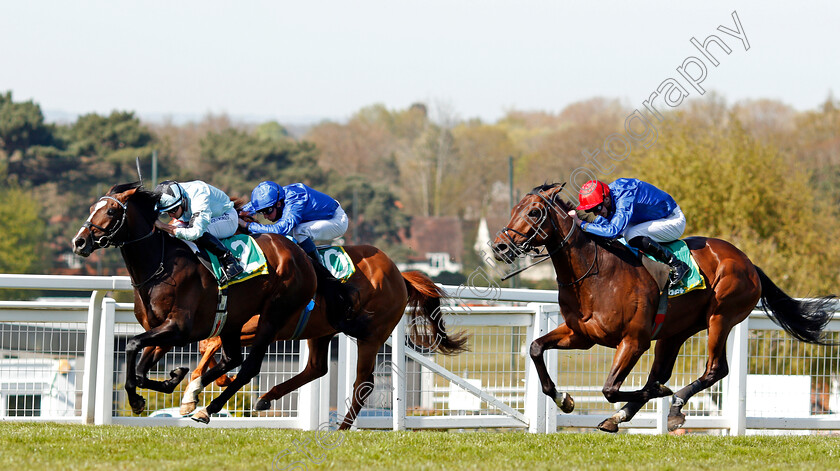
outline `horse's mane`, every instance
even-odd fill
[[[109,191],[107,195],[112,195],[135,189],[136,189],[135,193],[130,198],[144,208],[148,208],[152,211],[159,200],[161,195],[150,190],[143,188],[141,181],[136,181],[134,182],[126,183],[114,185]]]

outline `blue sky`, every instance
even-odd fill
[[[709,68],[704,87],[722,94],[729,103],[748,98],[776,98],[800,110],[815,108],[840,81],[840,66],[833,51],[840,42],[840,4],[828,2],[708,2],[420,1],[225,2],[219,1],[76,2],[34,1],[4,3],[0,17],[1,64],[0,90],[12,90],[15,100],[34,99],[49,116],[129,109],[150,120],[164,116],[198,118],[207,113],[226,113],[241,120],[277,120],[290,123],[345,119],[364,106],[380,102],[391,108],[404,108],[417,101],[444,104],[459,117],[495,121],[509,109],[558,111],[572,102],[596,96],[615,97],[636,108],[668,77],[679,78],[675,69],[688,57],[700,55],[688,40],[718,34],[732,49],[731,55],[721,55],[719,67]],[[720,24],[734,29],[731,12],[736,10],[751,46],[747,52],[739,41],[716,30]]]

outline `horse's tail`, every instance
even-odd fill
[[[413,342],[418,345],[448,355],[456,354],[467,350],[466,346],[467,338],[463,332],[453,335],[447,334],[442,314],[440,310],[441,301],[446,295],[434,282],[422,273],[412,271],[402,273],[408,293],[408,307],[412,317],[409,333]]]
[[[836,296],[832,295],[805,301],[799,301],[790,297],[770,280],[760,268],[756,266],[761,285],[761,307],[770,318],[792,336],[799,340],[810,343],[826,345],[834,345],[824,339],[823,330],[832,317],[833,313],[829,308],[833,303]]]

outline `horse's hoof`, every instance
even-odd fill
[[[674,395],[673,391],[667,386],[660,383],[659,387],[660,389],[658,398],[659,397],[665,397]]]
[[[200,410],[190,417],[193,420],[204,424],[208,424],[210,420],[210,415],[207,413],[206,408]]]
[[[685,421],[685,415],[680,412],[672,413],[668,418],[668,431],[674,431],[680,428],[684,425]]]
[[[557,406],[565,413],[570,413],[574,410],[575,404],[573,399],[571,395],[565,392],[559,394],[559,397],[555,397],[554,400]]]
[[[600,423],[597,427],[599,430],[610,433],[617,433],[618,429],[618,423],[611,417],[606,419]]]
[[[185,367],[178,367],[180,368],[173,369],[170,373],[171,380],[177,384],[181,382],[189,371],[189,369]]]
[[[132,411],[135,415],[139,415],[145,411],[146,402],[144,398],[138,395],[137,398],[133,400],[131,398],[129,401]]]
[[[186,416],[195,411],[196,407],[196,402],[190,402],[186,403],[181,403],[179,411],[182,416]]]
[[[257,402],[253,407],[254,412],[255,411],[264,411],[270,409],[271,405],[271,401],[265,400],[266,399],[261,399],[257,401]]]

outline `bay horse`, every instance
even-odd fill
[[[573,398],[566,392],[559,393],[546,368],[542,353],[549,349],[588,349],[597,344],[617,349],[602,393],[609,402],[628,402],[621,410],[598,425],[599,430],[616,433],[620,423],[629,421],[650,399],[672,395],[667,427],[672,431],[683,426],[686,417],[681,410],[690,397],[708,388],[728,374],[725,347],[730,330],[749,316],[759,300],[772,319],[797,340],[826,345],[821,333],[832,315],[827,309],[834,295],[803,302],[791,298],[779,288],[735,246],[721,239],[698,237],[684,238],[705,279],[706,286],[669,300],[665,319],[657,338],[653,363],[645,387],[636,391],[621,391],[620,387],[643,353],[649,349],[653,335],[654,317],[660,294],[659,287],[642,263],[622,245],[585,233],[568,213],[574,208],[560,197],[565,183],[537,186],[512,209],[510,222],[495,237],[492,247],[497,260],[509,263],[517,256],[544,247],[553,264],[557,278],[559,307],[565,322],[556,329],[532,342],[529,353],[537,371],[543,392],[554,400],[562,412],[569,413],[575,408]],[[704,374],[674,394],[665,384],[670,378],[680,348],[690,337],[704,329],[708,330],[708,358]]]
[[[171,348],[206,339],[213,332],[220,289],[213,274],[202,265],[184,242],[156,229],[158,194],[143,189],[139,181],[114,186],[91,207],[89,217],[73,239],[73,253],[86,257],[95,250],[113,245],[119,247],[134,287],[134,315],[146,331],[128,340],[126,347],[126,391],[132,411],[137,415],[145,410],[145,400],[135,392],[138,387],[171,394],[189,371],[184,367],[174,369],[167,381],[155,381],[146,377],[149,371]],[[240,372],[227,387],[192,419],[204,423],[258,373],[267,348],[277,337],[291,336],[297,321],[321,284],[309,258],[294,242],[281,235],[262,234],[254,238],[266,257],[268,273],[227,287],[227,319],[219,335],[223,352],[221,361],[190,384],[184,396],[196,398],[202,388],[240,364]],[[349,331],[365,330],[359,337],[359,357],[352,405],[340,428],[348,429],[372,388],[362,386],[373,379],[376,353],[402,316],[409,298],[409,283],[413,289],[411,295],[419,307],[414,314],[429,322],[413,325],[434,336],[440,351],[453,352],[463,349],[466,339],[447,335],[439,312],[429,309],[439,305],[440,290],[429,280],[408,273],[405,279],[385,254],[371,246],[361,252],[370,262],[366,270],[357,270],[358,276],[379,290],[360,290],[355,310],[372,303],[378,311],[362,311],[345,324]],[[303,336],[309,338],[310,358],[305,371],[281,385],[295,388],[325,373],[326,349],[330,338],[337,333],[328,320],[343,316],[349,307],[335,303],[336,297],[319,292],[322,307],[312,316]],[[242,359],[241,330],[255,315],[259,316],[248,357]],[[257,403],[266,407],[274,397],[267,393]],[[432,335],[418,335],[419,340],[428,340]],[[367,299],[372,293],[378,296],[376,300]]]

